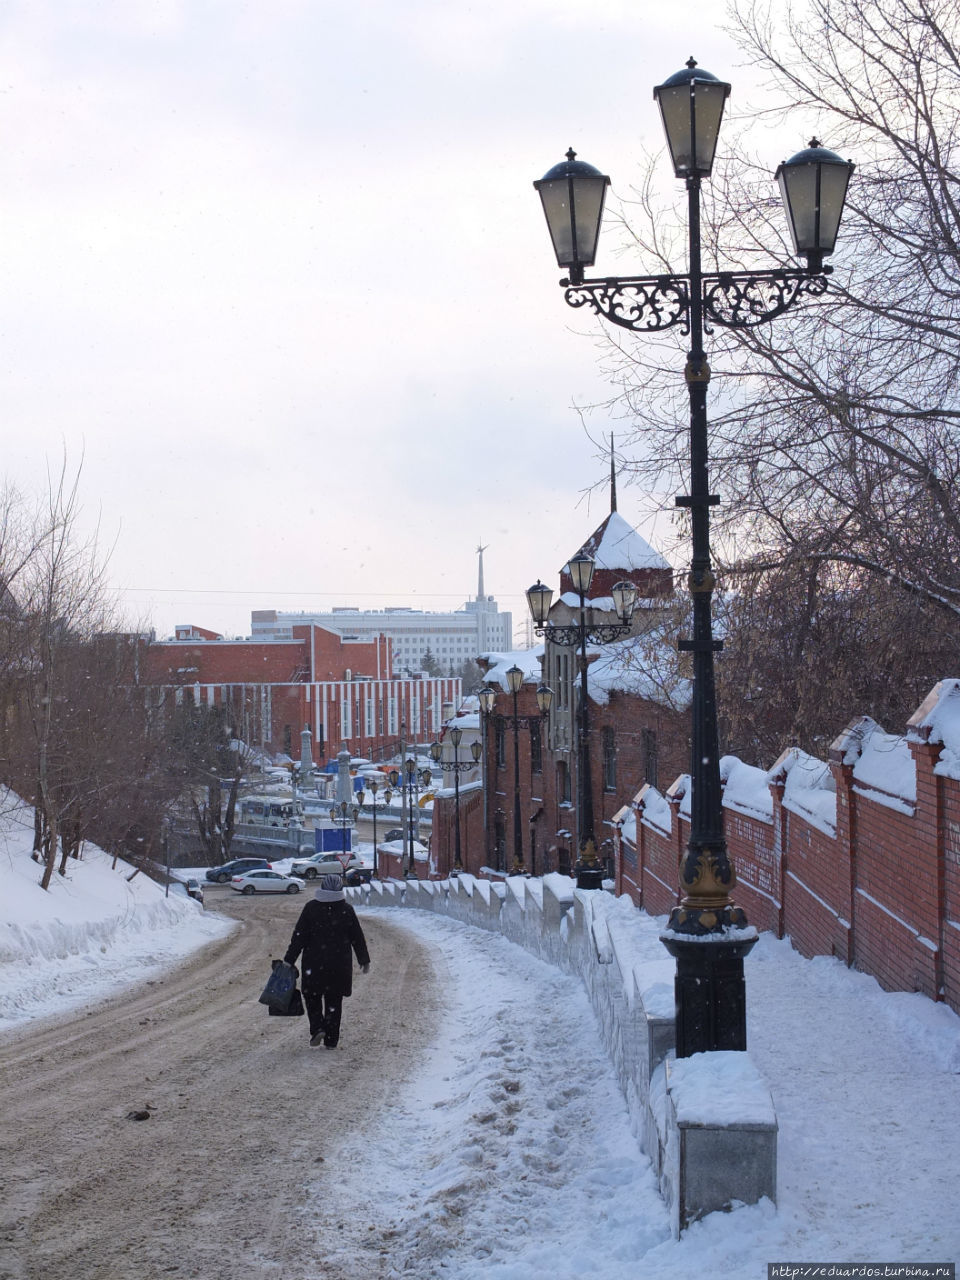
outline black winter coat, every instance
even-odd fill
[[[287,963],[294,964],[301,955],[301,985],[304,990],[319,993],[326,992],[346,997],[352,994],[352,947],[361,966],[369,964],[370,958],[362,929],[353,907],[345,901],[321,902],[314,899],[306,904],[299,918],[284,958]]]

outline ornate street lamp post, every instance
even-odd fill
[[[685,371],[690,411],[690,494],[676,499],[691,512],[692,557],[688,581],[693,603],[693,636],[679,645],[693,655],[694,680],[691,743],[692,806],[690,840],[680,868],[681,902],[671,915],[664,943],[677,960],[677,1055],[715,1049],[745,1049],[746,1037],[743,959],[756,937],[730,935],[746,926],[745,914],[730,899],[736,880],[724,839],[714,675],[714,652],[721,647],[712,634],[712,598],[715,582],[710,560],[709,511],[719,500],[709,493],[706,397],[710,373],[702,341],[706,327],[748,328],[778,317],[806,295],[823,295],[831,269],[822,263],[834,250],[852,165],[813,139],[808,147],[780,165],[777,173],[795,251],[807,259],[806,269],[704,273],[701,260],[701,181],[711,173],[724,105],[731,88],[690,60],[684,68],[655,89],[676,176],[684,180],[688,195],[688,273],[653,277],[584,279],[584,268],[594,263],[608,177],[577,159],[572,151],[537,184],[559,264],[570,272],[561,283],[569,306],[586,306],[610,322],[636,332],[659,332],[676,325],[691,338]]]
[[[340,848],[343,853],[347,853],[346,831],[356,824],[359,814],[359,807],[349,805],[347,801],[342,801],[338,804],[334,804],[329,811],[331,821],[340,829]]]
[[[414,819],[420,780],[427,786],[431,778],[430,769],[418,769],[414,757],[408,757],[403,763],[403,771],[392,769],[388,775],[393,790],[400,788],[405,801],[404,808],[406,819],[404,826],[405,874],[407,878],[415,877],[414,832]]]
[[[570,560],[567,567],[578,598],[578,622],[574,624],[555,624],[548,619],[553,592],[540,581],[527,590],[527,596],[536,631],[552,644],[564,647],[578,647],[579,677],[577,767],[577,813],[578,835],[577,888],[602,889],[603,869],[597,853],[594,822],[589,729],[587,642],[607,644],[630,633],[637,596],[637,587],[628,580],[617,582],[610,591],[620,621],[616,623],[598,623],[587,617],[586,599],[593,577],[596,562],[582,553]]]
[[[481,785],[483,801],[483,827],[484,853],[489,849],[489,831],[490,821],[489,816],[488,769],[489,752],[488,745],[488,725],[496,702],[496,690],[485,684],[478,693],[478,700],[480,715],[482,749],[481,762]]]
[[[378,866],[377,857],[377,796],[381,784],[374,779],[368,779],[368,787],[372,796],[371,804],[373,823],[373,851],[372,876],[377,877]],[[384,803],[389,804],[391,797],[391,791],[387,789],[384,793]],[[364,794],[361,790],[359,794],[359,803],[363,805]]]
[[[452,762],[443,760],[443,748],[440,741],[435,741],[430,748],[431,757],[435,763],[444,773],[449,772],[454,773],[455,791],[455,852],[454,869],[458,872],[463,869],[461,849],[460,795],[459,780],[461,772],[475,767],[481,756],[482,747],[479,741],[474,741],[471,745],[472,760],[460,762],[458,753],[462,738],[462,728],[455,726],[449,732],[450,741],[454,749],[454,758]]]

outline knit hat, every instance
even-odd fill
[[[326,874],[321,878],[320,886],[315,892],[315,900],[326,903],[345,901],[345,896],[343,892],[340,875],[334,874]]]

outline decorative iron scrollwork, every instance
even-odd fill
[[[657,277],[653,278],[609,279],[598,281],[587,281],[580,285],[566,287],[565,299],[573,309],[588,305],[595,313],[620,326],[635,331],[662,331],[680,323],[683,333],[689,332],[689,294],[687,280],[682,277]]]
[[[708,330],[711,323],[730,328],[748,328],[770,321],[790,309],[803,295],[820,296],[827,290],[826,274],[811,275],[801,271],[771,271],[745,275],[730,273],[704,277],[703,296],[705,326]]]
[[[535,628],[538,635],[542,635],[549,643],[561,647],[570,647],[580,644],[582,636],[587,642],[599,644],[609,644],[630,634],[632,624],[599,624],[587,623],[583,628],[575,624],[566,625],[549,623],[545,626]]]
[[[709,332],[712,325],[731,328],[748,328],[770,321],[790,309],[804,296],[818,297],[827,290],[829,267],[817,275],[804,271],[775,270],[763,272],[705,274],[702,278],[702,297],[705,327]],[[688,275],[659,277],[589,280],[577,285],[566,284],[565,297],[567,304],[576,309],[585,306],[612,323],[635,332],[656,332],[679,325],[683,334],[690,333],[690,296]]]

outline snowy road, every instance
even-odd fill
[[[579,983],[499,937],[428,913],[391,908],[361,911],[374,959],[370,977],[357,979],[337,1054],[308,1049],[303,1023],[269,1018],[255,1001],[270,958],[283,948],[303,899],[245,899],[215,888],[207,904],[241,918],[245,926],[184,965],[90,1010],[19,1027],[0,1036],[0,1278],[6,1280],[153,1280],[162,1275],[228,1280],[249,1276],[290,1280],[685,1280],[708,1273],[729,1280],[763,1280],[771,1261],[955,1261],[960,1251],[955,1189],[960,1179],[960,1020],[916,994],[883,993],[873,981],[826,958],[809,961],[765,935],[747,961],[750,1052],[772,1087],[780,1124],[779,1201],[709,1216],[675,1242]],[[656,936],[661,923],[637,913],[633,927]],[[139,1108],[150,1108],[149,1122],[126,1119]]]
[[[345,1006],[342,1049],[334,1053],[308,1048],[305,1019],[273,1019],[255,1000],[269,971],[269,958],[283,951],[304,898],[241,899],[227,889],[209,893],[209,904],[243,919],[244,927],[165,977],[78,1015],[65,1015],[0,1037],[0,1276],[5,1280],[153,1280],[162,1275],[228,1280],[249,1276],[296,1280],[372,1273],[326,1270],[313,1242],[317,1226],[333,1233],[337,1217],[304,1193],[342,1135],[407,1086],[436,1022],[436,992],[426,951],[414,938],[382,921],[367,921],[374,970],[355,984],[354,996]],[[129,1120],[128,1115],[149,1109],[150,1120]]]

